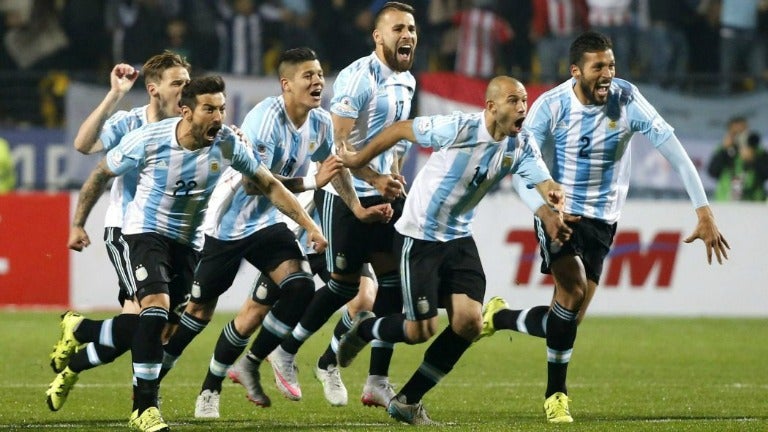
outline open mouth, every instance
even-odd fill
[[[213,126],[206,131],[205,136],[208,140],[213,140],[218,134],[222,127],[221,125],[215,125],[217,126]]]
[[[608,96],[608,92],[610,87],[610,82],[606,83],[602,83],[597,85],[595,91],[596,95],[599,97],[603,98]]]
[[[514,124],[515,128],[515,131],[519,133],[521,131],[525,118],[526,117],[522,117],[518,119],[517,119]]]
[[[413,47],[410,44],[406,44],[401,46],[397,49],[397,54],[398,60],[402,61],[406,61],[410,59],[413,51]]]
[[[310,94],[312,97],[316,98],[320,98],[322,94],[322,88],[318,88],[316,89],[311,91]]]

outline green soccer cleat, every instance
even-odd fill
[[[70,391],[78,380],[78,373],[71,370],[66,366],[63,371],[59,373],[51,383],[46,393],[48,406],[51,411],[58,411],[62,407],[66,400]]]
[[[158,408],[156,407],[148,407],[140,416],[137,409],[130,415],[129,424],[130,429],[143,432],[161,432],[170,431],[168,424],[163,419]]]
[[[509,309],[509,304],[501,297],[496,296],[490,299],[488,303],[484,306],[482,314],[483,321],[482,322],[482,328],[481,332],[477,338],[476,341],[486,337],[492,336],[496,330],[493,323],[493,316],[499,311],[505,309]]]
[[[573,419],[570,414],[569,407],[570,398],[564,393],[558,391],[545,400],[544,405],[544,409],[549,423],[572,423]]]
[[[82,315],[72,311],[69,311],[61,316],[61,337],[54,346],[52,352],[49,356],[51,360],[50,365],[55,373],[59,373],[63,371],[69,363],[71,356],[79,349],[82,344],[74,337],[74,332],[84,318]]]

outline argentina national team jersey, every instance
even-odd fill
[[[242,131],[253,145],[257,156],[273,173],[286,177],[298,177],[306,175],[310,164],[323,161],[331,154],[333,145],[332,124],[330,114],[322,108],[311,109],[306,120],[298,129],[288,117],[283,96],[268,98],[258,104],[246,115],[242,127]],[[218,185],[215,195],[211,202],[211,208],[205,222],[205,233],[220,240],[234,240],[244,238],[270,225],[286,221],[287,217],[277,209],[267,197],[256,195],[247,195],[242,187],[238,187],[239,181]]]
[[[128,204],[122,230],[124,234],[134,234],[150,232],[158,233],[178,242],[198,249],[202,248],[202,232],[200,228],[210,196],[218,179],[226,168],[230,166],[247,175],[255,175],[260,165],[249,145],[240,140],[229,127],[223,126],[217,137],[211,145],[194,151],[182,148],[176,138],[176,129],[181,118],[173,118],[149,124],[126,135],[117,146],[107,153],[106,159],[109,169],[119,176],[134,169],[139,171],[139,179],[134,199]]]
[[[545,155],[554,180],[562,185],[565,193],[565,211],[571,214],[584,216],[612,223],[618,220],[629,188],[630,166],[630,140],[635,132],[643,133],[654,146],[658,147],[672,136],[673,128],[665,121],[632,84],[624,80],[613,78],[607,104],[585,106],[577,98],[573,89],[575,79],[569,80],[542,95],[534,102],[524,122],[523,132],[529,134]]]
[[[148,123],[147,112],[148,105],[134,108],[129,111],[119,111],[114,114],[105,122],[100,135],[100,139],[106,152],[117,146],[122,138],[129,132],[138,128]],[[136,188],[138,177],[138,171],[132,171],[114,179],[110,192],[110,199],[105,218],[105,227],[122,227],[126,205],[133,199]]]
[[[341,71],[334,82],[334,93],[330,109],[332,113],[342,117],[355,119],[355,125],[347,141],[358,151],[363,148],[377,134],[386,127],[397,121],[407,119],[410,113],[411,103],[415,89],[415,79],[410,72],[395,72],[379,60],[375,53],[357,60]],[[374,158],[369,164],[372,169],[382,174],[390,174],[395,152],[391,149]],[[353,176],[353,183],[358,196],[364,197],[380,195],[376,189],[364,181]],[[329,184],[325,189],[335,194],[336,192]]]
[[[536,184],[551,178],[537,148],[532,142],[508,137],[499,142],[494,140],[487,130],[483,112],[467,114],[458,112],[451,115],[424,117],[417,117],[412,126],[419,145],[435,150],[415,178],[408,196],[402,216],[395,225],[398,232],[409,237],[431,241],[447,241],[472,235],[471,226],[478,202],[493,186],[509,173],[517,173],[530,184]]]

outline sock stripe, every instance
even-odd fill
[[[569,310],[560,305],[558,302],[554,302],[554,304],[551,309],[552,313],[553,313],[560,318],[567,321],[575,321],[578,316],[578,312]]]
[[[418,372],[429,379],[435,383],[437,383],[445,376],[444,372],[440,370],[426,362],[424,362],[418,367]]]
[[[230,321],[225,327],[223,331],[225,337],[228,342],[233,345],[240,348],[247,346],[249,338],[244,338],[240,336],[237,332],[235,328],[234,321]]]
[[[90,365],[97,366],[103,363],[99,357],[94,343],[88,343],[86,347],[86,352],[88,360]]]
[[[290,274],[283,279],[279,286],[281,290],[284,286],[292,281],[297,280],[304,279],[308,280],[313,281],[313,276],[308,273],[300,271]]]
[[[166,320],[168,319],[168,311],[161,307],[152,306],[145,309],[140,312],[140,316],[144,317],[149,316],[158,317],[162,318]]]
[[[111,317],[110,319],[104,320],[101,327],[99,337],[99,344],[112,348],[115,348],[113,336],[113,320]]]
[[[381,276],[382,277],[378,277],[378,283],[381,288],[388,288],[399,287],[400,281],[400,275],[396,272],[392,272]]]
[[[571,357],[573,349],[563,350],[564,351],[556,350],[552,349],[548,347],[547,350],[547,361],[550,363],[554,363],[565,364],[570,362]]]
[[[179,325],[183,326],[189,329],[195,333],[199,333],[203,331],[206,327],[209,321],[199,319],[188,313],[184,312],[181,316],[180,320]]]
[[[389,349],[391,350],[395,348],[393,343],[383,341],[378,339],[375,339],[370,342],[372,348],[376,348]]]
[[[209,369],[210,373],[218,377],[225,377],[227,371],[231,365],[227,365],[217,361],[214,356],[212,357],[209,365]]]
[[[343,312],[341,317],[343,325],[348,329],[352,326],[353,319],[350,315],[349,310],[345,308]]]
[[[530,308],[521,311],[518,317],[516,322],[517,330],[522,333],[529,334],[529,332],[525,323],[526,318],[530,310]]]
[[[303,342],[305,341],[315,333],[311,332],[303,327],[299,322],[290,334],[298,341]]]
[[[292,328],[284,323],[277,319],[274,314],[270,311],[264,319],[262,326],[266,330],[282,339],[284,338],[291,332]]]
[[[134,377],[137,378],[147,380],[155,380],[159,378],[161,367],[161,363],[137,363],[133,362]]]
[[[354,298],[357,294],[359,290],[359,285],[354,283],[354,285],[341,282],[331,279],[327,285],[330,291],[346,299],[350,299]]]

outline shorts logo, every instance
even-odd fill
[[[340,254],[341,255],[337,255],[335,259],[335,263],[336,267],[342,270],[346,269],[347,265],[347,261],[345,256]]]
[[[416,305],[417,312],[422,315],[427,313],[429,310],[429,304],[428,300],[424,297],[420,297],[417,302]]]
[[[266,284],[261,283],[257,286],[255,295],[257,299],[263,300],[266,299],[268,292]]]
[[[191,296],[194,298],[200,298],[201,294],[201,289],[199,283],[196,281],[194,281],[191,288]]]
[[[142,281],[146,280],[148,276],[148,272],[144,266],[140,265],[136,268],[135,272],[135,276],[137,281]]]

